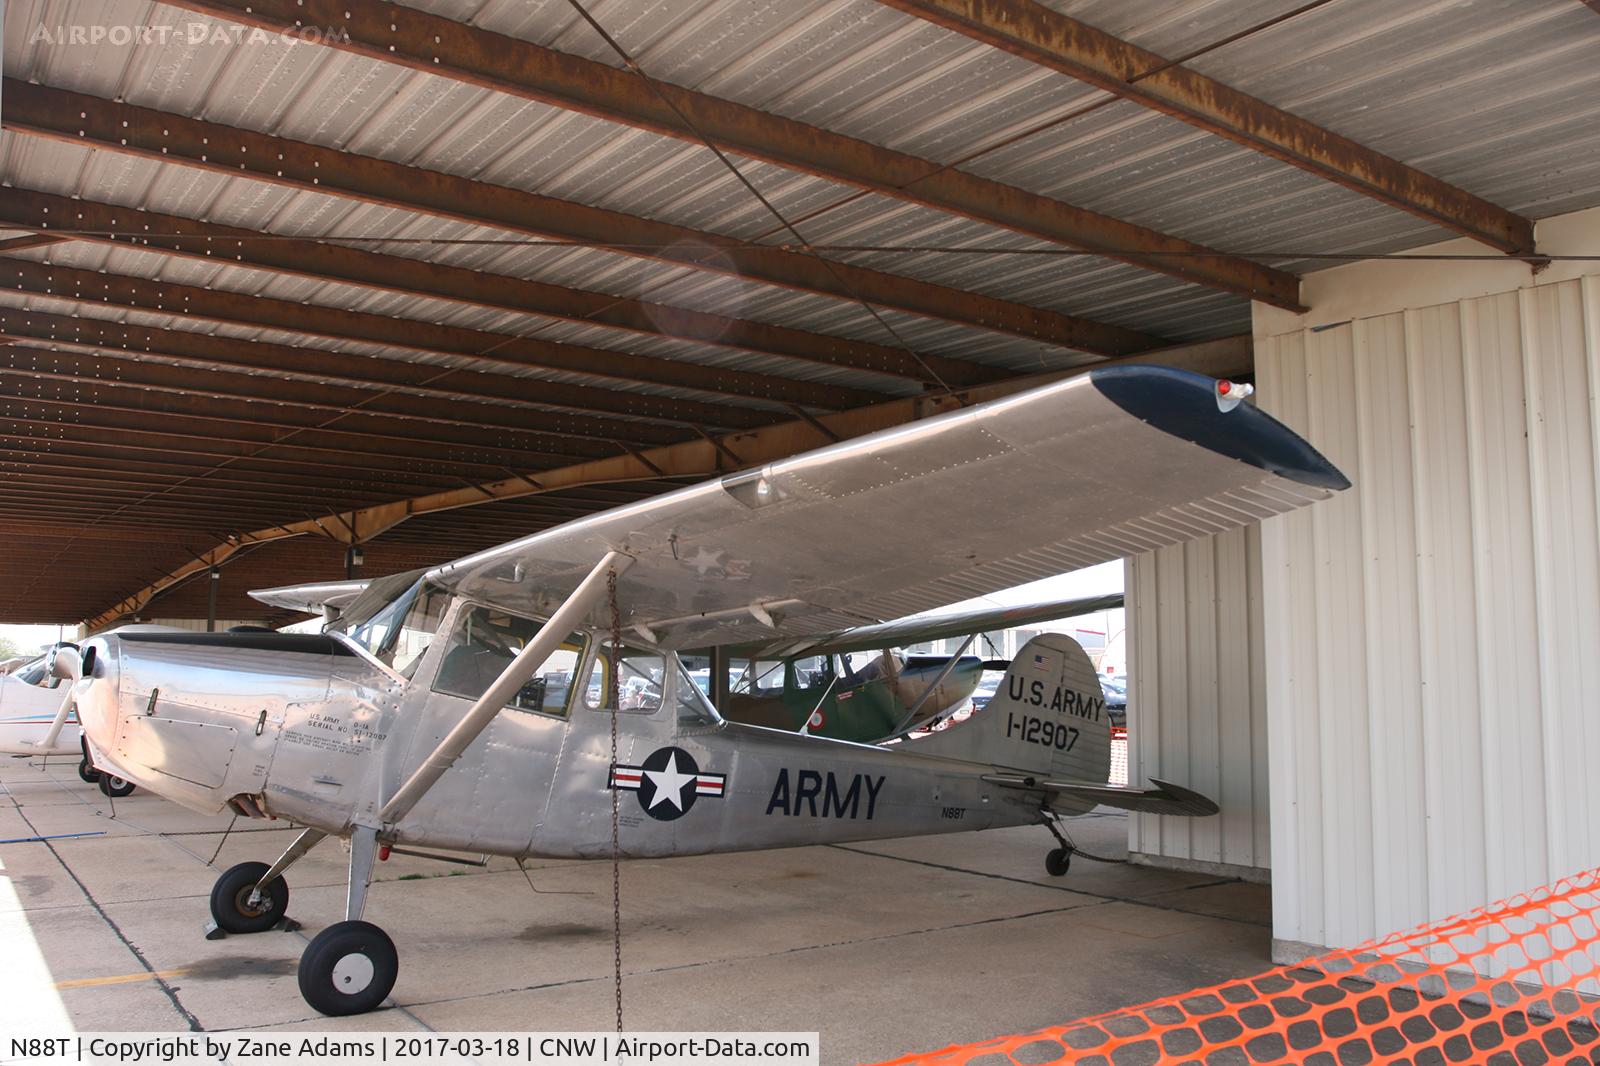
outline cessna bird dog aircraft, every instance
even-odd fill
[[[1238,399],[1243,387],[1163,367],[1113,367],[728,476],[551,529],[427,571],[373,581],[324,634],[119,634],[88,639],[77,671],[76,699],[95,764],[196,810],[285,819],[305,829],[275,862],[236,865],[217,880],[210,902],[215,923],[232,934],[265,930],[281,919],[290,896],[284,872],[329,836],[351,841],[345,918],[320,931],[302,955],[297,980],[307,1003],[330,1016],[370,1011],[386,998],[398,975],[397,949],[381,928],[362,920],[374,862],[392,846],[417,845],[518,857],[660,857],[1040,824],[1058,839],[1046,865],[1063,874],[1072,848],[1056,821],[1099,805],[1198,817],[1218,810],[1205,796],[1156,780],[1146,789],[1108,786],[1109,730],[1092,664],[1071,638],[1044,634],[1022,650],[987,709],[946,730],[884,748],[724,721],[686,674],[674,650],[812,635],[904,616],[1043,577],[1260,520],[1324,498],[1349,482],[1287,427]],[[613,697],[643,687],[652,697],[626,708]]]

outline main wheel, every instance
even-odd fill
[[[1045,867],[1048,874],[1055,877],[1064,876],[1069,870],[1071,858],[1071,851],[1059,847],[1048,852],[1045,861]]]
[[[222,874],[215,883],[210,898],[211,913],[218,927],[228,933],[240,934],[262,932],[271,928],[286,912],[289,896],[289,889],[283,877],[278,877],[266,886],[256,904],[250,904],[250,897],[255,887],[271,867],[262,862],[247,862],[233,866]]]
[[[326,928],[313,939],[302,955],[297,975],[301,994],[308,1004],[326,1016],[343,1016],[364,1013],[377,1008],[389,994],[398,975],[398,956],[392,941],[378,926],[362,921],[343,921]]]
[[[100,779],[100,774],[92,765],[86,755],[80,761],[78,768],[78,773],[81,779],[88,783],[97,783]]]
[[[113,798],[123,798],[133,793],[136,787],[134,783],[118,776],[99,771],[95,771],[100,790],[105,794]]]

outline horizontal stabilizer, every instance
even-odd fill
[[[1011,775],[985,775],[983,780],[1006,787],[1044,791],[1055,796],[1069,797],[1140,813],[1185,817],[1204,817],[1217,814],[1220,808],[1214,801],[1194,791],[1157,779],[1151,779],[1156,789],[1141,789],[1073,782],[1039,780]]]

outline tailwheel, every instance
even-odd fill
[[[285,915],[289,898],[289,889],[283,877],[276,877],[263,889],[255,900],[251,899],[261,878],[269,871],[268,865],[260,862],[247,862],[233,866],[222,874],[214,885],[210,899],[210,909],[216,925],[226,933],[239,934],[263,932],[273,927]]]
[[[113,798],[123,798],[133,793],[136,787],[134,783],[121,777],[100,771],[94,771],[96,775],[96,781],[102,793]]]
[[[362,921],[346,920],[330,926],[315,937],[302,955],[298,971],[299,988],[306,1003],[324,1015],[343,1016],[365,1013],[378,1007],[389,994],[398,975],[398,956],[392,941],[378,926]]]
[[[97,783],[100,779],[100,774],[92,765],[87,756],[84,756],[78,765],[78,774],[82,780],[88,783]]]
[[[1065,876],[1070,867],[1072,849],[1065,847],[1058,847],[1048,852],[1045,861],[1045,867],[1048,874],[1055,877]]]

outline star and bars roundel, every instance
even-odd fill
[[[724,794],[727,774],[702,773],[691,755],[680,748],[670,746],[655,750],[638,766],[617,765],[612,768],[610,788],[636,792],[642,809],[651,817],[660,820],[673,820],[687,813],[699,797],[721,798]]]

